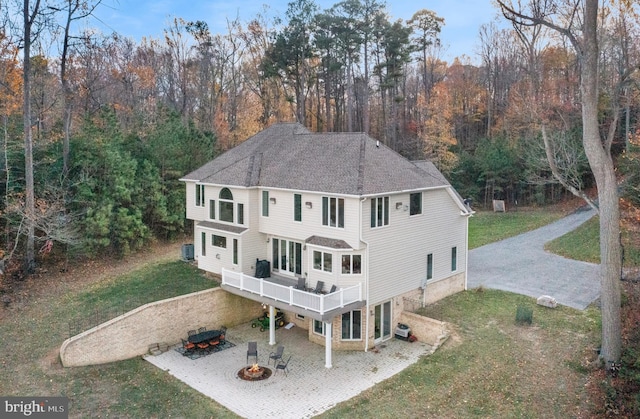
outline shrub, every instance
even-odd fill
[[[528,325],[532,324],[533,310],[529,307],[519,305],[517,306],[516,315],[516,323],[519,324],[528,324]]]

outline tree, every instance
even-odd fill
[[[266,53],[263,68],[267,77],[277,76],[288,81],[293,85],[294,97],[289,97],[290,102],[295,102],[296,118],[299,123],[306,125],[306,92],[309,75],[309,60],[315,55],[310,42],[312,23],[319,7],[311,0],[297,0],[289,3],[286,15],[289,21],[284,29],[278,34]]]
[[[600,267],[601,287],[602,335],[601,356],[608,368],[619,361],[621,353],[620,284],[619,284],[621,268],[620,223],[618,188],[611,150],[618,118],[618,109],[613,109],[610,123],[605,139],[600,136],[600,125],[598,78],[599,74],[598,8],[598,0],[549,1],[531,0],[526,9],[515,8],[511,1],[498,0],[504,16],[519,25],[541,25],[549,28],[568,39],[575,50],[579,61],[581,78],[580,84],[583,133],[583,145],[597,185],[600,222],[600,242],[601,262]]]
[[[33,152],[32,117],[31,110],[31,48],[33,40],[33,27],[39,15],[40,4],[40,0],[36,0],[32,9],[30,5],[30,0],[24,0],[22,9],[23,15],[23,115],[24,141],[25,169],[25,213],[27,229],[27,239],[25,257],[25,271],[31,274],[35,268],[35,254],[34,250],[35,240],[35,198],[34,175]]]
[[[64,109],[63,122],[64,127],[63,148],[63,174],[66,175],[69,167],[69,142],[71,125],[73,93],[67,69],[69,57],[69,49],[73,38],[70,32],[72,23],[90,16],[102,0],[95,0],[95,2],[89,2],[82,0],[65,0],[65,10],[66,14],[64,24],[64,28],[63,43],[60,60],[60,76],[63,92]]]
[[[11,163],[16,155],[21,151],[17,141],[12,141],[15,137],[13,128],[19,118],[21,106],[20,100],[22,85],[22,76],[18,56],[19,49],[6,37],[4,33],[0,31],[0,116],[2,123],[2,147],[3,157],[0,165],[3,169],[3,184],[1,188],[4,200],[0,201],[0,214],[3,221],[3,230],[0,236],[6,245],[5,249],[0,248],[0,267],[4,266],[6,260],[10,260],[16,247],[17,239],[12,247],[8,236],[13,234],[10,227],[10,217],[7,210],[12,200],[12,192],[16,181],[13,167]]]
[[[426,103],[430,103],[430,92],[433,87],[434,83],[430,82],[429,63],[433,61],[429,56],[429,50],[434,46],[439,46],[440,42],[439,35],[444,24],[444,19],[436,15],[432,10],[422,9],[415,13],[407,23],[412,26],[415,34],[413,40],[418,45],[417,49],[420,54],[419,60],[422,64],[422,77],[423,91]]]

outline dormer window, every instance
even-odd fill
[[[219,194],[219,211],[218,215],[220,221],[223,221],[233,223],[234,221],[234,210],[233,195],[228,188],[223,188]]]

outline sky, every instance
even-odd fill
[[[226,33],[226,21],[238,17],[241,22],[248,22],[264,10],[263,6],[268,3],[268,16],[284,16],[289,0],[272,0],[268,1],[238,0],[225,1],[221,0],[103,0],[97,12],[98,20],[91,24],[106,34],[115,31],[122,35],[133,38],[138,41],[143,37],[159,39],[163,36],[163,30],[173,18],[179,17],[188,21],[199,20],[206,21],[213,33]],[[450,63],[454,58],[465,55],[475,62],[478,48],[478,32],[481,25],[491,22],[497,16],[497,11],[490,0],[387,0],[387,9],[392,21],[399,19],[408,20],[418,10],[429,9],[445,19],[440,38],[445,49],[441,57]],[[340,0],[315,0],[322,11],[329,8]]]

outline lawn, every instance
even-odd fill
[[[324,413],[324,418],[361,417],[535,417],[587,417],[591,408],[587,383],[599,341],[599,311],[593,307],[583,312],[562,307],[553,310],[537,306],[531,298],[503,292],[483,289],[459,293],[425,309],[423,314],[450,322],[453,334],[445,344],[433,355],[356,397]],[[143,360],[135,359],[106,365],[66,369],[61,366],[56,352],[68,334],[68,323],[76,318],[90,317],[130,300],[145,302],[217,286],[191,265],[181,262],[153,263],[131,273],[80,286],[74,282],[58,284],[50,290],[0,312],[0,332],[3,357],[0,394],[20,396],[62,395],[70,398],[70,417],[236,417],[233,413]],[[557,219],[562,213],[522,212],[515,213],[480,213],[470,220],[470,239],[473,247],[510,236]],[[516,308],[520,305],[533,309],[533,324],[517,325],[515,321]]]
[[[179,261],[153,264],[125,275],[84,286],[80,289],[73,285],[57,289],[54,293],[44,294],[4,312],[0,326],[1,345],[3,355],[0,394],[4,396],[67,396],[70,401],[70,417],[78,418],[111,416],[120,417],[185,417],[185,412],[190,411],[190,417],[236,417],[224,408],[139,358],[105,365],[66,369],[61,366],[57,351],[68,334],[68,323],[79,318],[89,318],[132,300],[143,303],[218,286],[212,279],[207,278],[192,265]]]
[[[442,318],[453,325],[453,334],[441,349],[433,355],[421,359],[418,363],[358,396],[323,414],[321,418],[366,417],[426,417],[449,418],[476,417],[586,417],[590,408],[589,397],[585,387],[596,356],[593,348],[599,337],[599,313],[594,307],[583,312],[563,307],[550,309],[535,305],[535,300],[514,294],[491,290],[470,290],[440,301],[424,310],[423,315]],[[519,304],[533,309],[533,321],[531,325],[517,325],[515,321],[516,308]]]
[[[595,216],[575,230],[548,243],[545,247],[546,250],[572,259],[596,263],[600,263],[599,228],[599,217]],[[634,237],[632,233],[623,229],[622,232],[622,242],[624,249],[624,267],[640,267],[640,249],[638,246],[638,236]]]
[[[477,212],[469,221],[469,249],[472,249],[541,227],[557,220],[566,215],[566,212],[555,210],[526,210],[528,211],[504,212],[487,212],[489,211]]]

